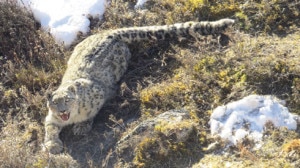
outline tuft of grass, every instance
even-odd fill
[[[185,97],[188,99],[189,85],[189,84],[177,81],[171,81],[173,82],[166,81],[168,82],[163,82],[159,84],[153,86],[148,87],[140,92],[140,100],[143,106],[142,107],[148,109],[146,108],[153,107],[158,107],[163,110],[172,109],[173,109],[182,105],[181,103],[185,100],[179,100]],[[167,101],[164,100],[169,100]]]
[[[269,33],[277,33],[281,34],[282,33],[289,32],[295,26],[299,26],[299,10],[300,4],[291,0],[273,0],[269,1],[252,1],[248,3],[243,4],[243,14],[241,20],[245,14],[252,23],[248,22],[248,26],[252,28],[250,29],[263,31]]]
[[[289,142],[283,145],[283,149],[285,152],[289,152],[294,151],[299,154],[300,154],[300,139],[294,139]]]

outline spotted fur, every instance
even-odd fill
[[[213,22],[193,22],[179,23],[171,25],[159,26],[154,26],[131,28],[124,28],[93,35],[87,38],[76,46],[68,62],[68,66],[61,83],[57,90],[48,95],[48,100],[47,104],[49,111],[45,123],[45,132],[46,130],[44,149],[52,153],[60,153],[63,149],[62,142],[59,138],[59,134],[62,128],[67,125],[74,124],[73,130],[74,134],[84,134],[92,128],[92,122],[94,117],[102,107],[106,100],[111,97],[117,83],[126,71],[131,54],[128,47],[128,43],[133,43],[150,40],[162,40],[171,37],[177,37],[198,38],[204,35],[218,35],[234,23],[234,20],[228,19],[223,19]]]

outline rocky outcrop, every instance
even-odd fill
[[[190,155],[197,150],[199,151],[195,144],[188,144],[190,143],[198,141],[196,127],[196,123],[190,119],[190,116],[188,112],[184,110],[171,110],[161,114],[154,118],[143,121],[139,124],[133,129],[124,135],[118,142],[116,146],[116,152],[118,160],[118,167],[138,167],[159,166],[159,167],[163,166],[163,162],[169,161],[174,159],[180,157],[180,155]],[[188,147],[190,145],[195,145],[195,148]],[[186,159],[191,157],[185,157]],[[176,161],[173,163],[176,164]],[[182,163],[184,164],[184,160]]]

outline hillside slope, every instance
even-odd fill
[[[266,126],[264,145],[259,149],[254,149],[254,143],[246,139],[235,147],[227,148],[223,141],[210,135],[208,120],[212,111],[216,107],[252,94],[270,94],[286,101],[289,111],[300,115],[300,31],[299,24],[300,4],[292,0],[253,1],[183,0],[149,0],[142,9],[134,10],[135,1],[113,1],[107,9],[102,20],[91,20],[91,35],[104,30],[124,27],[169,24],[178,22],[204,20],[215,20],[226,17],[236,19],[236,25],[219,38],[205,37],[198,41],[187,39],[178,39],[140,44],[130,46],[133,55],[127,72],[121,82],[116,97],[105,105],[96,118],[95,126],[88,136],[75,136],[66,127],[61,135],[66,150],[60,155],[50,155],[41,151],[44,134],[43,123],[47,112],[45,94],[57,87],[65,70],[68,57],[72,51],[72,47],[66,49],[54,42],[53,38],[41,30],[39,24],[33,18],[31,12],[16,6],[16,1],[0,2],[0,131],[0,165],[4,167],[173,167],[215,167],[219,166],[242,167],[270,166],[279,167],[295,167],[300,162],[300,152],[299,128],[295,131],[290,131],[283,128],[274,128],[272,124]],[[185,116],[175,121],[161,120],[162,116],[181,116]],[[85,38],[79,34],[79,39],[73,46]],[[138,128],[148,128],[142,131],[136,131]],[[146,124],[155,123],[154,128]],[[215,147],[209,145],[215,143]]]

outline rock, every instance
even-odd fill
[[[134,129],[130,131],[121,138],[117,143],[116,148],[116,152],[119,159],[118,166],[123,167],[145,166],[147,167],[151,164],[157,164],[161,161],[177,156],[176,152],[185,153],[182,151],[187,151],[186,146],[187,141],[192,138],[196,135],[196,123],[191,120],[188,112],[184,110],[171,110],[161,114],[154,118],[146,120],[137,125]]]

